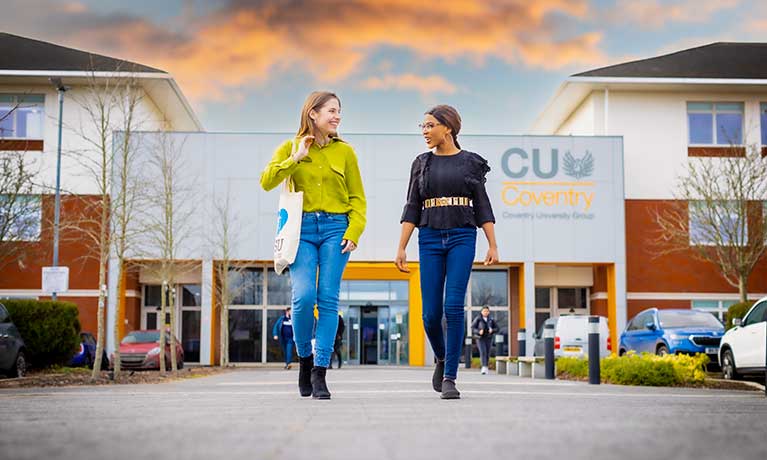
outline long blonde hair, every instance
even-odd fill
[[[301,138],[308,135],[315,135],[316,127],[314,122],[308,114],[313,110],[317,111],[323,107],[329,100],[334,99],[338,101],[340,107],[341,102],[337,95],[331,92],[323,91],[315,91],[308,95],[301,112],[300,127],[296,137]],[[332,133],[331,137],[337,137],[337,133]]]

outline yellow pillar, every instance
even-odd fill
[[[607,278],[607,286],[608,320],[610,337],[613,351],[612,352],[613,354],[617,353],[618,346],[617,325],[617,300],[616,277],[616,272],[614,263],[606,266]]]

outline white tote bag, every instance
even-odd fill
[[[277,274],[281,274],[285,268],[294,262],[296,257],[300,240],[303,206],[303,191],[296,192],[293,183],[292,178],[288,177],[284,182],[280,192],[277,231],[274,246],[274,267]]]

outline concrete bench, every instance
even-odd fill
[[[543,358],[539,357],[496,357],[496,372],[500,375],[509,375],[534,378],[545,378],[545,367]]]

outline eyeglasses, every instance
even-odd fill
[[[443,125],[440,123],[436,123],[428,122],[426,123],[422,123],[418,124],[418,126],[422,131],[425,130],[429,131],[433,129],[434,127],[438,125]]]

